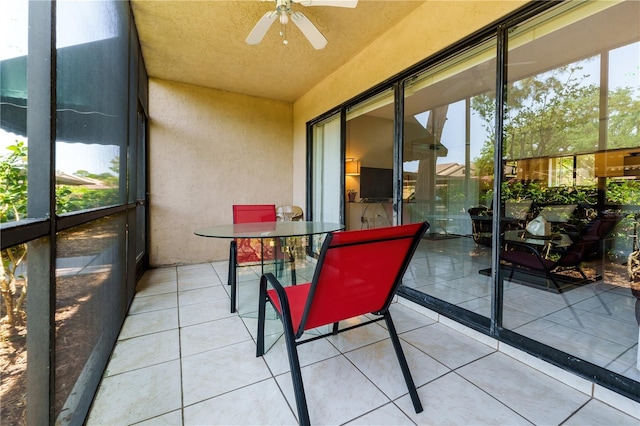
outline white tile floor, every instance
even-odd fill
[[[605,258],[593,259],[582,264],[591,276],[598,269],[602,279],[567,290],[560,294],[534,285],[526,285],[522,279],[513,281],[505,280],[503,290],[503,326],[524,336],[565,352],[634,380],[640,381],[640,355],[638,351],[638,344],[640,333],[636,311],[640,308],[640,301],[631,292],[626,264]],[[491,251],[489,247],[477,245],[471,239],[462,237],[435,241],[423,240],[404,279],[403,284],[436,298],[456,305],[486,317],[491,317],[492,283],[491,277],[479,272],[490,267],[491,261]]]
[[[126,425],[133,424],[168,425],[295,424],[297,416],[283,339],[278,340],[264,357],[255,358],[255,319],[229,314],[226,261],[206,264],[149,270],[142,279],[90,413],[87,425]],[[386,331],[377,323],[301,346],[300,357],[312,424],[410,425],[417,424],[444,425],[521,424],[554,425],[640,425],[640,420],[614,408],[507,355],[519,352],[506,350],[486,338],[487,345],[453,328],[456,324],[449,321],[438,322],[413,310],[403,300],[392,305],[392,312],[424,409],[419,415],[414,412]],[[640,413],[640,404],[629,401],[630,413]]]

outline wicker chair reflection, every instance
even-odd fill
[[[260,283],[257,348],[257,357],[264,354],[264,336],[266,305],[268,301],[272,304],[283,324],[297,408],[299,424],[306,425],[310,422],[297,349],[298,345],[384,319],[416,412],[422,412],[421,403],[389,311],[390,304],[419,242],[429,225],[425,222],[414,224],[373,229],[330,233],[324,240],[312,282],[284,288],[273,274],[264,274]],[[366,314],[374,314],[378,316],[355,326],[339,329],[339,322]],[[304,331],[332,324],[332,332],[301,340]],[[266,289],[269,284],[273,289]]]
[[[472,224],[472,236],[475,243],[491,247],[492,223],[492,214],[487,206],[478,206],[467,209],[470,216]]]
[[[307,239],[306,237],[289,237],[281,239],[280,246],[283,254],[288,260],[291,266],[291,281],[294,286],[296,283],[296,271],[295,266],[296,258],[303,258],[305,255],[305,250]],[[300,221],[304,219],[303,209],[301,207],[292,205],[286,205],[282,206],[278,206],[276,210],[276,216],[278,221]],[[279,262],[279,270],[282,271],[283,265],[284,262]]]
[[[503,267],[510,271],[510,281],[516,272],[541,276],[550,281],[556,292],[560,293],[576,319],[578,324],[583,325],[563,292],[564,288],[570,288],[576,285],[592,283],[599,277],[589,279],[582,268],[582,264],[586,261],[602,254],[602,249],[605,241],[619,222],[623,219],[625,215],[603,214],[589,222],[583,230],[578,240],[566,248],[552,251],[555,257],[551,258],[544,256],[534,245],[518,242],[510,241],[504,245],[500,258]],[[569,287],[564,283],[561,274],[566,271],[576,271],[580,277],[578,281],[572,280]],[[606,304],[602,303],[606,310],[610,314]],[[600,299],[599,295],[596,291],[596,297]]]
[[[286,221],[296,221],[303,220],[304,216],[302,207],[290,205],[286,205],[284,206],[279,206],[276,210],[276,214],[277,220]]]

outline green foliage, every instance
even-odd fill
[[[587,59],[513,82],[508,86],[504,117],[504,147],[503,158],[514,160],[528,158],[553,157],[560,155],[571,156],[578,153],[592,153],[599,150],[600,112],[600,88],[584,70],[584,66],[594,59]],[[640,147],[640,101],[637,88],[619,87],[607,92],[607,149]],[[570,186],[549,187],[540,183],[513,180],[502,182],[502,201],[530,199],[537,204],[572,204],[595,205],[597,201],[597,189],[595,185],[574,187]],[[475,173],[478,177],[500,177],[494,174],[494,159],[496,108],[495,93],[486,93],[471,98],[471,109],[482,119],[485,132],[487,138],[478,157],[474,159]],[[608,204],[640,205],[640,182],[631,180],[608,180],[606,196]],[[595,181],[591,172],[593,164],[582,164],[577,173],[589,172],[589,176],[578,176],[581,182]],[[481,193],[486,191],[486,200],[492,200],[493,191],[486,179],[480,189]]]
[[[554,69],[548,72],[517,81],[508,88],[505,123],[505,155],[512,159],[554,155],[564,152],[572,153],[593,151],[597,146],[598,136],[599,86],[592,84],[584,84],[590,75],[582,73],[581,63],[577,63]]]
[[[27,210],[28,190],[27,186],[28,174],[28,149],[26,143],[22,141],[16,141],[15,145],[7,146],[7,153],[0,157],[0,178],[3,188],[0,194],[0,222],[19,221],[27,216]],[[27,258],[27,244],[18,244],[1,252],[0,275],[0,289],[4,316],[3,321],[11,327],[24,322],[26,318],[24,307],[26,303],[27,289],[27,277],[18,276],[17,272],[20,265]],[[94,189],[64,185],[58,185],[55,190],[56,200],[56,213],[60,214],[118,204],[118,184],[119,158],[112,160],[111,170],[116,170],[116,176],[106,173],[97,176],[83,170],[77,172],[76,175],[98,179],[110,187],[102,189]]]
[[[27,212],[27,147],[25,143],[21,141],[16,141],[16,144],[7,147],[8,153],[0,157],[0,179],[2,183],[3,190],[0,194],[0,222],[16,221],[25,216]]]
[[[15,145],[7,147],[8,153],[0,157],[0,177],[3,187],[0,197],[0,222],[16,221],[27,215],[27,148],[25,143],[17,141]],[[26,278],[17,276],[16,272],[19,266],[26,258],[27,244],[19,244],[4,250],[0,254],[1,259],[0,270],[0,291],[2,295],[4,317],[3,321],[11,327],[24,320],[24,302],[26,298]]]
[[[600,101],[600,87],[596,84],[588,84],[589,75],[583,72],[583,66],[589,59],[516,81],[508,86],[504,120],[504,158],[512,159],[531,158],[598,151]],[[607,93],[608,106],[607,147],[611,149],[636,147],[640,145],[640,100],[634,88],[616,88]],[[487,136],[479,157],[474,159],[478,176],[493,176],[493,160],[495,139],[495,93],[487,93],[471,98],[471,107],[483,120],[483,127]]]
[[[634,180],[611,180],[607,186],[607,203],[611,204],[626,205],[640,205],[640,181]]]
[[[502,199],[519,201],[530,200],[539,205],[554,204],[579,204],[596,206],[598,189],[595,185],[589,186],[569,186],[547,187],[535,181],[523,181],[514,180],[502,182]],[[634,180],[618,180],[610,179],[607,184],[607,198],[606,203],[610,205],[627,205],[635,206],[640,205],[640,181]],[[492,195],[490,190],[488,196]]]
[[[56,188],[56,214],[62,214],[77,211],[115,205],[118,204],[118,188],[100,189],[92,189],[59,184]]]
[[[27,189],[28,149],[26,143],[22,141],[16,141],[15,145],[7,146],[7,153],[0,157],[0,179],[4,188],[0,195],[0,222],[17,221],[27,216],[27,202],[28,194]],[[98,175],[90,173],[85,170],[79,170],[76,175],[100,180],[110,188],[96,189],[66,185],[57,185],[55,190],[56,200],[56,214],[62,214],[77,211],[115,205],[119,203],[118,177],[110,173],[105,173]],[[111,170],[119,171],[119,159],[115,158],[112,162]]]

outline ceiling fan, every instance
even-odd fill
[[[272,0],[276,2],[276,10],[265,13],[252,30],[246,39],[247,43],[253,45],[260,43],[268,30],[276,19],[280,20],[281,28],[280,34],[283,38],[283,44],[288,44],[286,36],[286,25],[290,20],[295,24],[306,37],[315,49],[321,49],[325,47],[327,43],[326,39],[313,23],[301,12],[292,10],[292,4],[296,3],[305,6],[329,6],[351,8],[355,8],[359,0]]]

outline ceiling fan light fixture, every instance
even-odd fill
[[[286,26],[291,20],[305,36],[315,49],[322,49],[326,46],[327,41],[320,31],[316,27],[302,12],[292,11],[291,6],[294,2],[304,6],[331,6],[347,8],[355,8],[359,0],[271,0],[276,2],[276,9],[266,13],[256,24],[246,39],[246,43],[253,45],[260,43],[273,22],[278,19],[281,25],[280,35],[284,38],[283,44],[288,44],[286,37]]]

